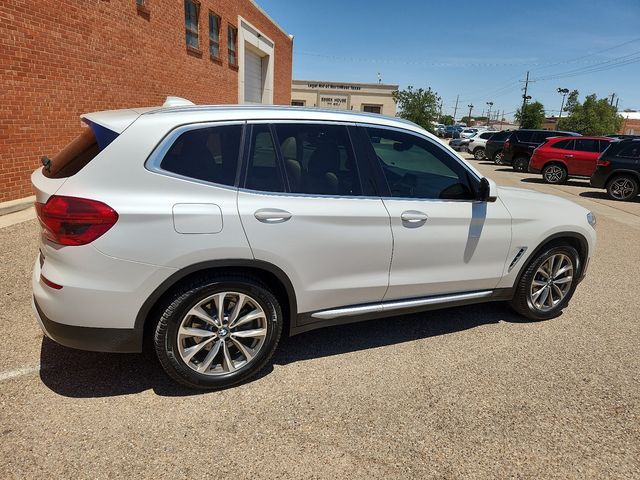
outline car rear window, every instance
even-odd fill
[[[562,140],[555,143],[550,146],[551,148],[568,150],[572,150],[574,149],[574,145],[573,144],[574,140],[572,139],[564,139],[566,140]]]
[[[493,135],[493,133],[484,133],[480,134],[479,138],[484,139],[488,139],[492,137]]]
[[[495,133],[491,136],[490,141],[501,141],[505,140],[510,136],[512,132],[510,131],[503,131]]]
[[[189,130],[181,134],[171,146],[161,162],[160,166],[163,170],[194,179],[231,186],[235,184],[236,175],[238,164],[242,129],[242,125],[226,125],[224,126],[206,127]]]
[[[616,156],[618,157],[633,158],[640,158],[640,142],[635,142],[635,141],[627,145],[621,146]]]

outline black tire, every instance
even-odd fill
[[[542,176],[543,180],[547,183],[554,184],[565,184],[568,178],[568,174],[567,170],[565,166],[559,163],[551,163],[544,166],[542,172]]]
[[[502,151],[500,150],[494,154],[493,161],[496,165],[503,165],[503,161],[504,155]]]
[[[478,160],[482,160],[485,159],[485,149],[481,147],[478,147],[473,151],[473,155],[474,159]]]
[[[265,284],[252,276],[225,274],[198,277],[180,286],[166,302],[166,306],[156,326],[154,338],[155,350],[161,364],[167,374],[175,381],[185,386],[196,389],[211,390],[226,388],[242,382],[258,373],[270,360],[279,342],[283,327],[283,315],[278,301]],[[251,361],[231,372],[214,375],[199,373],[185,363],[178,349],[178,329],[187,312],[200,302],[210,296],[224,291],[232,291],[247,295],[263,309],[267,331],[263,344]],[[234,348],[230,343],[228,348]]]
[[[553,318],[559,315],[562,309],[566,307],[571,299],[577,285],[577,279],[581,276],[582,263],[579,255],[575,248],[567,244],[561,243],[556,243],[545,247],[528,263],[517,284],[514,296],[510,303],[511,307],[519,314],[531,320],[545,320]],[[543,311],[535,307],[532,301],[531,292],[532,283],[540,266],[552,256],[557,254],[563,254],[570,258],[573,265],[572,278],[572,283],[567,293],[558,304],[549,310]]]
[[[529,159],[525,157],[521,156],[514,158],[513,160],[512,165],[513,170],[520,172],[526,172],[528,171]]]
[[[621,174],[615,175],[607,182],[607,194],[612,200],[625,201],[633,200],[638,194],[640,189],[640,185],[637,178],[631,175],[625,174]]]

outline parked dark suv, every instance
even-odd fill
[[[615,200],[633,200],[638,194],[640,190],[640,139],[627,139],[611,142],[608,148],[598,158],[595,170],[591,177],[591,185],[596,188],[606,188],[608,196]]]
[[[485,147],[485,157],[490,160],[499,165],[502,164],[503,153],[502,152],[504,144],[507,138],[511,135],[512,131],[510,130],[507,130],[498,132],[491,136],[489,140],[487,140]]]
[[[503,154],[502,163],[512,165],[514,170],[524,172],[528,172],[529,161],[533,153],[533,150],[545,142],[548,138],[560,136],[580,136],[577,133],[551,130],[534,130],[523,129],[513,131],[503,145]]]

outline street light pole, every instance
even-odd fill
[[[486,103],[488,106],[487,122],[487,126],[489,126],[490,128],[491,118],[491,109],[493,105],[493,102],[486,102]]]
[[[557,88],[557,92],[561,94],[562,94],[562,102],[561,107],[558,118],[558,124],[560,120],[561,119],[565,101],[566,96],[569,92],[569,89],[565,88]]]

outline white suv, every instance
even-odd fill
[[[256,373],[270,360],[283,330],[288,336],[329,325],[472,303],[507,300],[518,313],[532,319],[551,319],[566,306],[584,273],[595,245],[594,218],[586,209],[561,198],[513,188],[498,188],[423,129],[407,121],[373,114],[268,106],[197,106],[175,99],[172,106],[91,113],[81,116],[88,129],[32,175],[42,232],[40,250],[33,277],[33,307],[44,333],[63,345],[95,351],[139,352],[146,334],[152,338],[161,364],[172,378],[190,387],[211,389],[233,385]]]
[[[481,160],[485,158],[486,142],[490,139],[493,134],[498,133],[495,131],[481,131],[470,140],[467,146],[467,150],[473,155],[476,160]]]

